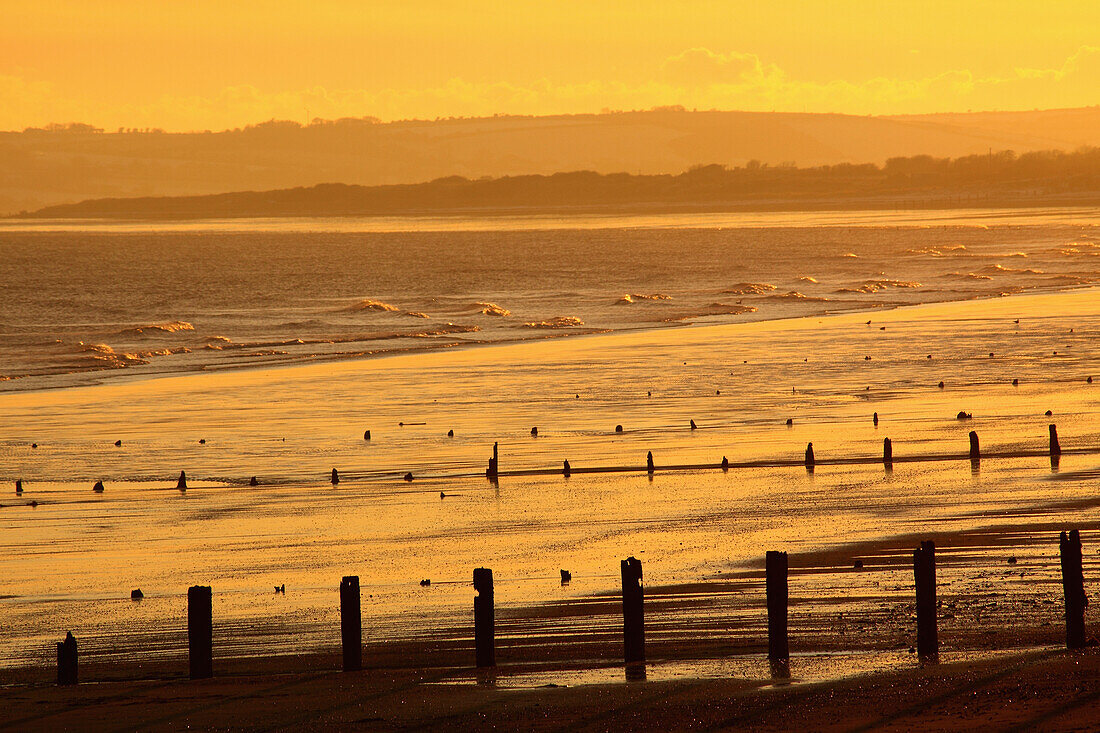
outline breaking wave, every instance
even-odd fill
[[[511,311],[493,303],[489,302],[478,302],[474,304],[485,315],[499,317],[506,317],[511,315]]]
[[[903,281],[888,279],[881,279],[877,280],[867,280],[857,286],[841,288],[835,291],[837,293],[855,293],[868,294],[877,292],[891,288],[917,288],[921,287],[921,283],[913,281]]]
[[[580,318],[572,316],[559,316],[547,320],[535,322],[522,323],[522,328],[543,329],[556,329],[576,327],[585,325]]]
[[[1024,269],[1005,267],[999,264],[993,264],[980,269],[976,272],[982,273],[999,274],[1018,274],[1041,275],[1045,273],[1043,271],[1035,269]]]
[[[906,250],[907,254],[928,255],[935,257],[952,256],[969,256],[966,246],[960,244],[951,246],[935,246],[924,248],[915,248]]]
[[[671,300],[672,296],[660,293],[648,294],[629,293],[622,296],[617,302],[620,304],[629,304],[641,301],[650,301]]]
[[[195,330],[193,324],[183,321],[171,321],[171,322],[147,324],[123,330],[119,334],[126,335],[163,335]]]
[[[779,300],[794,300],[812,302],[828,302],[830,298],[808,296],[798,291],[789,291],[784,293],[778,293],[767,296],[768,299]]]
[[[363,299],[343,309],[349,311],[363,311],[367,310],[381,312],[395,312],[399,310],[397,307],[378,300],[369,299]]]
[[[777,286],[766,283],[738,283],[721,292],[726,294],[741,295],[762,295],[776,290]]]

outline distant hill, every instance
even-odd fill
[[[0,214],[91,198],[195,195],[231,191],[305,187],[332,181],[363,185],[401,184],[458,175],[473,179],[578,170],[640,174],[677,173],[695,165],[716,163],[736,168],[755,160],[775,166],[787,162],[804,167],[850,163],[884,163],[888,158],[926,153],[939,158],[1010,149],[1018,153],[1049,149],[1072,150],[1084,145],[1100,145],[1100,107],[1066,110],[883,117],[813,114],[663,110],[542,117],[501,116],[489,118],[381,123],[373,120],[344,120],[303,125],[291,122],[270,122],[238,130],[212,133],[102,132],[83,125],[0,133]]]
[[[334,183],[288,189],[180,197],[114,198],[51,206],[26,215],[35,218],[175,219],[253,217],[419,215],[497,213],[644,211],[697,211],[791,209],[1004,207],[1050,205],[1095,205],[1100,202],[1100,148],[1084,148],[1070,154],[1058,151],[1032,152],[1019,155],[1009,151],[943,159],[926,156],[891,158],[883,166],[842,164],[805,168],[752,163],[732,169],[719,165],[696,167],[678,175],[601,174],[592,171],[477,179],[451,176],[420,184],[402,184],[370,187]]]

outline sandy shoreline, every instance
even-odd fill
[[[919,699],[965,723],[976,698],[1018,689],[1026,703],[992,726],[1079,723],[1092,693],[1064,684],[1070,670],[1095,679],[1096,655],[1064,655],[1057,532],[1078,527],[1085,543],[1086,589],[1095,581],[1100,505],[1088,490],[1095,482],[1096,398],[1082,378],[1095,359],[1095,292],[1081,291],[878,312],[873,330],[855,315],[629,334],[379,360],[184,377],[3,397],[15,424],[42,442],[39,449],[11,448],[8,459],[28,480],[18,506],[5,497],[0,517],[7,537],[0,602],[10,620],[0,677],[8,699],[0,725],[19,729],[332,726],[356,729],[525,727],[627,729],[662,721],[669,727],[829,728],[835,716],[880,727],[938,728],[944,721],[913,721]],[[770,548],[790,551],[792,686],[768,688],[762,558]],[[623,685],[617,561],[632,553],[645,564],[649,682]],[[911,550],[924,538],[937,541],[942,666],[922,670],[915,661]],[[498,574],[498,674],[494,688],[474,685],[469,572],[482,565]],[[215,586],[215,683],[186,682],[182,589],[197,582]],[[351,572],[363,576],[366,675],[338,675],[336,584]],[[544,474],[563,455],[592,467],[648,450],[658,455],[658,473]],[[81,642],[83,685],[73,692],[52,687],[53,645],[69,628]],[[922,455],[958,455],[971,428],[981,433],[987,458],[978,469],[965,462],[911,460]],[[476,475],[499,436],[507,466],[497,486]],[[1065,452],[1056,471],[1042,449],[1049,421],[1058,420]],[[885,435],[895,439],[897,466],[889,473],[869,459]],[[182,466],[193,479],[186,494],[148,475]],[[810,475],[795,458],[812,439],[823,461]],[[225,478],[256,472],[265,478],[256,490]],[[338,487],[320,482],[335,462],[348,476]],[[726,454],[742,469],[702,470]],[[92,496],[87,480],[106,475],[108,492]],[[1070,706],[1070,719],[1046,718],[1056,702]],[[575,574],[570,587],[556,581],[559,566]],[[417,481],[399,479],[412,455]],[[412,413],[427,425],[392,427]],[[146,601],[129,602],[131,587],[144,587]],[[363,442],[360,426],[368,420],[376,439]],[[286,582],[289,596],[271,596],[271,586]],[[960,407],[975,412],[974,420],[955,420]],[[121,424],[125,447],[112,446]],[[144,480],[128,482],[138,464]]]

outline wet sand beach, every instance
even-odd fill
[[[795,718],[762,719],[765,711],[822,715],[887,695],[872,721],[909,726],[907,684],[947,706],[962,704],[952,690],[1032,689],[1020,724],[1046,714],[1053,699],[1077,700],[1080,688],[1049,689],[1067,668],[1094,671],[1093,656],[1064,657],[1057,532],[1074,527],[1083,531],[1086,589],[1095,579],[1099,522],[1097,394],[1086,380],[1097,363],[1100,296],[1095,289],[780,321],[595,336],[350,362],[132,380],[72,389],[4,394],[0,401],[8,420],[3,481],[23,480],[24,493],[0,498],[4,540],[0,677],[11,700],[4,722],[15,727],[63,725],[73,694],[94,702],[80,720],[114,729],[124,701],[136,726],[226,726],[217,701],[233,698],[235,710],[294,710],[300,725],[502,727],[549,709],[547,727],[629,728],[640,720],[610,715],[622,706],[674,728],[711,725],[790,726]],[[792,681],[777,709],[767,659],[762,555],[773,548],[790,552]],[[942,667],[922,670],[915,658],[911,551],[923,538],[937,540]],[[623,684],[618,562],[631,554],[644,563],[648,682]],[[495,687],[478,687],[472,669],[471,570],[483,565],[496,573],[498,668]],[[228,687],[186,682],[186,588],[196,583],[214,587],[215,669]],[[353,573],[362,582],[366,675],[331,675],[339,665],[338,580]],[[71,630],[79,640],[83,684],[76,692],[52,689],[53,644]],[[1046,454],[1048,423],[1057,423],[1064,452],[1055,470]],[[494,484],[483,476],[494,441],[501,445],[501,476]],[[566,458],[575,468],[622,467],[631,471],[554,475]],[[966,457],[968,431],[980,434],[984,459],[975,467]],[[897,462],[889,472],[881,463],[882,437],[891,437]],[[256,728],[277,727],[292,717],[256,712]],[[809,441],[820,462],[810,474],[800,462]],[[646,451],[655,454],[655,474],[644,472]],[[187,470],[188,490],[175,489],[179,470]],[[310,719],[312,705],[335,711]]]

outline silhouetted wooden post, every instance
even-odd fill
[[[808,468],[813,468],[815,464],[815,459],[813,447],[812,442],[810,444],[809,442],[805,451],[805,466]]]
[[[654,473],[655,467],[654,462],[653,455],[651,451],[647,452],[647,470],[650,474]]]
[[[331,484],[336,485],[340,482],[338,470],[334,467],[331,472]]]
[[[768,637],[769,659],[773,664],[781,664],[789,660],[788,632],[788,556],[786,552],[768,551],[766,555],[766,590],[768,621]]]
[[[187,489],[187,484],[185,471],[181,470],[177,483],[177,487],[176,488],[182,491]]]
[[[1060,444],[1058,438],[1056,424],[1049,424],[1049,452],[1051,456],[1056,456],[1061,454]]]
[[[970,447],[969,450],[969,457],[971,461],[980,461],[980,449],[978,436],[976,431],[970,431],[969,436]]]
[[[935,660],[938,656],[938,644],[935,563],[935,545],[933,541],[923,541],[918,549],[914,550],[914,570],[916,594],[917,629],[917,649],[920,657]]]
[[[359,580],[359,576],[344,576],[341,581],[339,589],[340,598],[343,671],[358,671],[362,669],[362,643],[361,598]]]
[[[64,686],[74,685],[78,684],[78,665],[77,642],[72,633],[68,632],[65,641],[57,643],[57,684]]]
[[[1068,649],[1085,648],[1084,613],[1088,602],[1083,587],[1082,546],[1078,530],[1071,530],[1068,535],[1063,531],[1060,535],[1060,555],[1065,604],[1066,644]]]
[[[474,591],[478,594],[474,600],[475,637],[475,652],[476,666],[482,668],[495,666],[495,622],[493,577],[491,569],[483,568],[476,568],[473,574]]]
[[[498,476],[498,443],[495,442],[493,448],[493,457],[489,460],[489,465],[486,472],[486,476],[490,479],[496,479]]]
[[[570,477],[571,473],[571,468],[568,460],[563,461],[563,475],[566,477]]]
[[[632,556],[621,562],[623,616],[624,624],[624,662],[628,665],[645,662],[644,620],[642,580],[642,567],[640,561]]]
[[[884,438],[883,443],[883,464],[888,467],[892,466],[892,443],[890,438]]]
[[[191,586],[188,591],[188,630],[189,652],[189,671],[191,679],[212,678],[212,589],[208,586]]]

